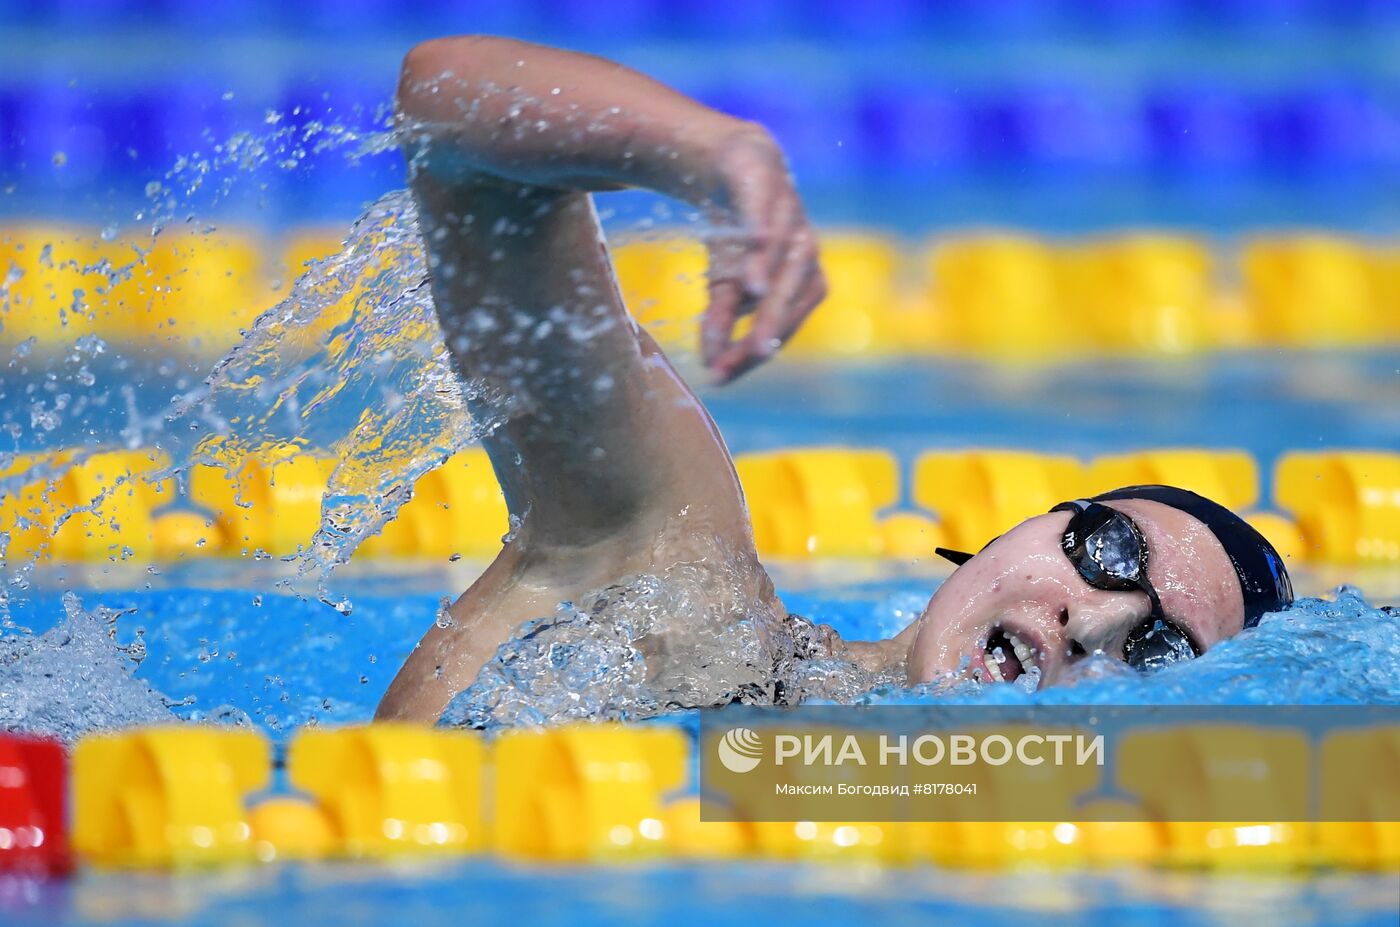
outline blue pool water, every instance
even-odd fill
[[[583,927],[788,923],[848,923],[860,920],[887,926],[975,922],[992,927],[1107,925],[1127,927],[1183,927],[1257,922],[1282,927],[1389,927],[1395,923],[1397,884],[1394,875],[1330,875],[1307,881],[1280,875],[1212,875],[1118,871],[1090,874],[1043,871],[981,873],[886,869],[855,866],[797,866],[763,863],[567,868],[466,861],[444,865],[380,868],[347,865],[282,867],[170,877],[144,874],[104,874],[33,889],[32,903],[0,881],[0,916],[17,927],[83,924],[129,925],[177,922],[195,927],[238,927],[255,924],[451,927],[463,924],[571,923]]]
[[[974,918],[987,922],[1194,924],[1249,917],[1277,924],[1394,924],[1400,875],[1241,876],[1192,873],[984,873],[763,864],[557,869],[474,860],[431,867],[310,866],[178,876],[85,874],[67,885],[0,882],[0,911],[6,924],[162,923],[237,924],[290,916],[307,923],[458,923],[567,915],[576,924],[714,922],[740,909],[748,919],[878,917],[882,922]],[[277,589],[292,565],[241,560],[174,565],[51,567],[36,572],[33,588],[10,602],[13,621],[45,636],[0,638],[0,722],[7,706],[33,724],[64,730],[170,717],[256,725],[281,744],[301,725],[367,720],[407,651],[433,620],[441,600],[469,584],[480,564],[350,564],[333,582],[355,605],[349,616]],[[907,462],[922,448],[979,444],[1029,447],[1084,455],[1174,444],[1249,448],[1267,466],[1285,448],[1396,446],[1400,360],[1393,355],[1260,355],[1148,365],[1066,365],[1014,372],[936,362],[834,370],[782,363],[734,389],[706,396],[734,450],[835,442],[891,448]],[[1371,605],[1400,601],[1400,570],[1300,570],[1297,585],[1311,599],[1194,662],[1145,679],[1097,666],[1069,687],[1032,693],[1009,686],[953,692],[953,697],[995,702],[1400,703],[1400,628]],[[944,572],[940,565],[821,561],[771,565],[788,607],[855,638],[890,635],[915,618]],[[39,696],[13,691],[15,668],[56,668],[66,683]],[[887,690],[874,700],[928,699],[930,694]],[[64,590],[76,590],[81,607],[65,619]],[[1365,593],[1332,592],[1343,581]]]

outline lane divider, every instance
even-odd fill
[[[494,850],[502,855],[534,859],[603,861],[661,855],[670,847],[662,807],[663,794],[681,787],[687,778],[689,746],[680,730],[664,726],[630,727],[608,724],[583,724],[542,731],[506,732],[494,743]]]
[[[325,820],[313,824],[308,807],[279,804],[260,807],[258,841],[269,845],[275,855],[304,854],[332,847],[337,856],[387,858],[408,854],[429,854],[479,851],[486,847],[486,829],[482,814],[485,746],[481,738],[469,734],[411,725],[379,723],[355,728],[302,730],[292,742],[286,762],[290,784],[313,797]],[[314,833],[330,835],[330,846],[320,840],[298,843],[297,825],[309,825]]]
[[[1247,237],[1229,263],[1209,241],[1165,232],[1126,232],[1084,239],[1057,240],[1016,232],[962,233],[915,245],[872,230],[830,228],[819,242],[830,294],[788,347],[793,356],[844,358],[972,354],[994,359],[1037,361],[1075,355],[1186,355],[1220,348],[1368,346],[1400,342],[1400,248],[1321,232]],[[16,344],[32,337],[41,350],[59,350],[88,333],[112,342],[217,358],[258,315],[285,295],[308,261],[338,254],[342,233],[314,225],[270,239],[248,229],[224,228],[207,234],[171,230],[156,239],[104,240],[91,229],[38,222],[0,227],[0,278],[15,267],[0,343]],[[621,290],[636,317],[669,349],[696,349],[696,318],[708,299],[706,243],[681,231],[621,242],[612,250]],[[287,336],[313,346],[346,318],[357,297],[383,268],[383,261],[369,261],[320,320]]]
[[[1292,765],[1308,747],[1297,733],[1227,727],[1144,731],[1121,744],[1116,770],[1134,781],[1142,806],[1105,798],[1097,811],[1122,822],[703,822],[701,798],[685,792],[695,760],[689,739],[675,726],[582,723],[544,730],[506,732],[491,742],[480,733],[378,723],[339,729],[304,728],[294,737],[287,754],[287,782],[298,794],[273,794],[248,807],[248,795],[268,787],[272,759],[266,740],[256,731],[195,726],[145,728],[83,737],[75,747],[70,780],[62,745],[43,739],[0,733],[0,871],[60,875],[72,869],[63,791],[73,789],[72,846],[81,861],[98,867],[169,869],[337,857],[381,861],[407,856],[489,854],[530,861],[602,863],[641,858],[807,860],[995,869],[1028,864],[1072,868],[1127,865],[1275,871],[1317,867],[1384,870],[1400,864],[1400,824],[1368,821],[1395,817],[1393,780],[1400,763],[1400,735],[1389,730],[1335,732],[1321,748],[1319,769],[1345,823],[1229,821],[1238,791],[1261,788],[1258,770],[1248,763],[1229,763],[1230,755],[1270,756]],[[1184,789],[1210,795],[1222,821],[1155,824],[1131,819],[1140,812],[1169,818]],[[983,783],[990,793],[1028,788],[1027,773],[996,768]],[[1268,780],[1267,788],[1306,789],[1306,783]],[[1346,762],[1369,749],[1372,763]],[[1087,781],[1061,787],[1078,791],[1095,786]]]
[[[772,558],[837,557],[927,559],[939,545],[974,551],[1022,520],[1045,512],[1057,502],[1127,485],[1162,482],[1194,490],[1242,512],[1291,562],[1390,563],[1400,561],[1400,452],[1377,450],[1289,452],[1274,465],[1272,508],[1262,510],[1260,466],[1246,451],[1164,447],[1082,461],[1072,456],[988,448],[926,451],[914,460],[906,487],[898,458],[880,448],[802,447],[737,455],[735,463],[745,492],[759,553]],[[220,450],[190,470],[188,498],[176,498],[170,479],[158,478],[170,464],[163,452],[154,450],[18,455],[0,474],[0,528],[9,536],[5,557],[61,560],[174,559],[212,555],[292,554],[310,541],[320,523],[322,499],[337,462],[290,446],[248,451]],[[509,527],[506,507],[486,453],[476,448],[461,452],[421,479],[396,517],[359,549],[362,558],[493,557]]]
[[[55,740],[0,732],[0,872],[27,875],[64,875],[72,868],[72,860],[67,829],[67,791],[68,783],[67,756],[62,744]]]
[[[85,860],[103,867],[187,867],[252,861],[256,857],[244,797],[267,786],[270,780],[270,753],[266,740],[255,731],[189,725],[146,728],[87,737],[79,741],[73,755],[74,847]]]

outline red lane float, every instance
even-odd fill
[[[66,831],[66,754],[61,744],[50,739],[0,734],[0,872],[51,875],[66,874],[72,867]]]

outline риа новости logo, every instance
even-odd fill
[[[754,731],[743,727],[730,729],[718,742],[717,749],[719,758],[724,767],[733,773],[745,773],[753,770],[761,762],[762,748],[761,739]]]

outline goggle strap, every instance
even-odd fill
[[[974,554],[941,547],[936,547],[935,552],[941,557],[959,566],[963,565],[974,557]]]

